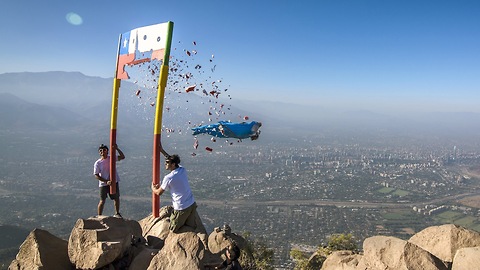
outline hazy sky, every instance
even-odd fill
[[[61,0],[2,0],[0,4],[0,35],[5,39],[0,45],[1,52],[0,73],[28,71],[79,71],[90,76],[113,77],[114,73],[119,34],[141,26],[171,21],[175,24],[173,37],[174,47],[180,40],[184,45],[196,40],[199,53],[214,54],[217,65],[217,75],[230,85],[231,92],[238,98],[280,101],[380,111],[387,110],[480,111],[480,1],[365,0],[263,1],[255,0],[153,1]]]

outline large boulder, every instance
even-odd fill
[[[458,250],[457,251],[454,257],[452,266],[452,270],[469,270],[480,269],[480,246],[478,247],[462,248]]]
[[[147,263],[148,269],[202,269],[207,265],[215,265],[222,261],[221,257],[217,255],[213,255],[208,249],[205,229],[203,225],[196,228],[192,228],[188,226],[184,226],[179,229],[178,233],[174,233],[169,230],[169,226],[170,222],[169,217],[173,210],[170,205],[160,208],[160,215],[156,218],[151,215],[139,221],[143,236],[146,240],[147,248],[133,259],[130,269],[147,269],[142,267]],[[201,223],[200,217],[197,214],[197,224]]]
[[[67,248],[68,242],[59,238],[44,230],[38,229],[34,229],[27,237],[20,247],[19,253],[17,255],[15,260],[13,260],[8,269],[11,270],[29,269],[33,270],[38,269],[66,270],[75,268],[73,266],[70,262],[68,256]]]
[[[429,227],[412,236],[408,241],[420,247],[446,262],[452,262],[457,250],[461,248],[480,246],[480,233],[463,228],[453,224],[447,224],[445,225]]]
[[[96,269],[110,264],[114,261],[123,258],[131,246],[133,239],[142,237],[141,228],[137,221],[129,220],[118,218],[102,216],[86,219],[78,219],[71,233],[68,244],[68,255],[70,262],[74,264],[77,269]]]
[[[307,267],[310,269],[319,269],[322,267],[323,263],[326,259],[326,255],[322,252],[317,252],[319,251],[315,252],[308,258]]]
[[[135,254],[128,268],[130,270],[144,270],[148,268],[153,257],[157,254],[159,250],[145,246],[138,250],[140,251]]]
[[[221,227],[215,227],[213,232],[209,235],[208,239],[208,243],[209,251],[218,258],[226,259],[224,252],[233,242],[240,248],[241,252],[240,256],[239,261],[242,266],[247,266],[246,269],[250,265],[254,265],[254,259],[251,248],[248,247],[246,239],[241,236],[237,234],[232,232],[230,226],[226,224],[220,228]]]
[[[172,233],[165,239],[165,244],[158,254],[154,256],[148,268],[150,270],[175,270],[179,269],[186,270],[195,270],[204,268],[202,261],[204,259],[206,251],[199,237],[195,232],[182,230],[185,227],[182,227],[179,233]]]
[[[223,251],[234,241],[240,249],[244,251],[246,244],[246,240],[242,237],[232,232],[230,227],[228,225],[221,228],[219,227],[214,228],[214,231],[209,235],[208,240],[208,246],[209,250],[213,253],[219,253]]]
[[[140,221],[139,223],[142,229],[143,235],[146,238],[149,245],[156,248],[161,249],[164,243],[164,240],[168,237],[171,232],[169,229],[170,222],[169,218],[174,209],[170,206],[165,206],[160,209],[159,213],[159,217],[148,216]],[[192,228],[185,226],[184,230],[192,231],[198,234],[205,248],[208,248],[207,240],[208,236],[201,220],[197,212],[195,217],[195,221],[198,225],[197,228]]]
[[[362,255],[354,253],[353,251],[335,251],[327,257],[328,258],[324,261],[321,270],[356,270],[359,263],[362,257]]]
[[[173,208],[170,206],[165,206],[160,209],[159,213],[159,217],[155,218],[152,214],[139,221],[139,224],[141,228],[142,232],[144,238],[148,239],[149,235],[159,239],[164,240],[166,239],[170,232],[169,227],[169,217],[173,211]]]
[[[400,270],[405,269],[440,270],[446,270],[447,268],[442,261],[428,252],[418,246],[406,241],[394,237],[382,236],[373,236],[364,241],[363,246],[364,254],[357,267],[359,269],[369,269]]]

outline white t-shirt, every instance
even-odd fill
[[[108,158],[104,159],[99,158],[94,164],[94,175],[99,174],[102,178],[107,179],[111,178],[110,177],[109,175],[110,171],[110,156],[106,156]],[[99,181],[99,187],[106,186],[108,185],[105,182]],[[116,183],[120,182],[120,178],[119,177],[118,172],[116,172]]]
[[[180,166],[181,167],[177,168],[164,177],[160,187],[164,190],[169,190],[171,194],[173,207],[176,210],[183,210],[187,208],[192,205],[195,201],[194,200],[193,194],[190,188],[186,169]]]

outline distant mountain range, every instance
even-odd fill
[[[391,116],[370,111],[346,110],[327,110],[321,107],[266,101],[223,100],[194,93],[167,92],[165,101],[163,123],[165,127],[184,131],[193,125],[203,124],[221,120],[244,121],[243,116],[249,116],[251,120],[263,121],[262,132],[268,136],[289,136],[325,133],[364,133],[412,134],[421,133],[425,135],[480,135],[480,127],[477,123],[480,119],[480,113],[452,113],[444,112],[419,114],[404,116]],[[86,129],[102,127],[108,131],[110,116],[113,79],[87,76],[77,72],[57,72],[27,73],[0,73],[0,124],[3,129],[21,130],[30,128],[52,130],[78,127]],[[141,129],[152,130],[154,107],[149,104],[156,99],[153,95],[141,96],[148,91],[128,81],[122,81],[119,102],[119,128]],[[135,92],[141,89],[142,95],[135,96]],[[220,103],[225,106],[220,110]]]
[[[110,100],[111,96],[112,80],[98,77],[90,77],[78,72],[44,72],[38,73],[25,72],[21,73],[8,73],[0,74],[0,92],[12,94],[26,101],[37,104],[69,108],[69,110],[80,112],[89,110],[96,105]]]
[[[21,130],[26,129],[54,130],[56,129],[71,128],[79,125],[88,119],[80,115],[61,107],[35,104],[35,103],[28,102],[13,95],[8,93],[0,93],[0,125],[4,129],[17,129]]]
[[[109,128],[110,124],[111,102],[113,79],[86,76],[77,72],[53,72],[33,73],[25,72],[23,73],[10,73],[0,74],[0,122],[3,128],[42,128],[49,129],[70,128],[74,126],[95,126],[102,123]],[[178,123],[178,125],[188,123],[192,125],[213,121],[230,119],[237,120],[238,116],[246,114],[240,109],[234,108],[229,105],[224,107],[225,114],[216,115],[208,110],[215,106],[219,107],[218,101],[213,98],[204,98],[195,94],[171,93],[167,92],[164,107],[164,124]],[[128,81],[122,81],[120,90],[119,107],[118,113],[119,117],[118,124],[131,128],[146,126],[152,127],[155,110],[151,102],[155,102],[155,93],[145,97],[144,93],[151,92]],[[141,89],[141,94],[136,97],[135,92]]]

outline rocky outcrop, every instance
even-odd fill
[[[452,266],[452,270],[467,270],[480,269],[480,247],[472,247],[468,248],[462,248],[458,250],[457,251],[454,257]]]
[[[419,232],[413,236],[407,241],[393,237],[383,236],[375,236],[365,239],[363,243],[363,252],[358,254],[348,251],[341,251],[332,253],[323,263],[322,270],[344,269],[353,270],[378,270],[420,269],[443,270],[449,269],[456,270],[469,270],[480,269],[480,233],[466,229],[456,225],[448,224],[446,225],[429,227]]]
[[[63,270],[74,269],[73,265],[70,262],[68,257],[67,248],[68,242],[59,238],[44,230],[38,229],[34,229],[27,237],[20,247],[20,251],[17,255],[15,260],[13,260],[8,269],[13,270],[27,269],[31,270],[42,269]]]
[[[148,268],[150,270],[179,269],[190,270],[203,269],[204,259],[206,259],[206,251],[202,243],[196,233],[183,231],[177,234],[172,233],[166,240],[164,246],[156,256],[154,256]]]
[[[211,253],[217,255],[221,255],[225,249],[234,243],[242,250],[239,261],[240,261],[242,266],[246,269],[255,269],[255,262],[252,252],[251,248],[248,247],[246,239],[239,235],[231,231],[231,228],[227,225],[222,226],[214,228],[213,232],[209,235],[208,240],[208,246]]]
[[[222,228],[218,227],[214,228],[214,231],[209,235],[208,240],[208,244],[209,250],[213,253],[218,253],[225,249],[233,242],[235,242],[237,246],[241,249],[245,249],[246,243],[244,238],[232,232],[230,226],[223,226]]]
[[[445,225],[429,227],[412,236],[408,241],[428,251],[445,262],[452,263],[457,250],[468,247],[480,247],[480,233],[466,229],[456,225],[450,224]]]
[[[168,229],[169,222],[168,217],[171,209],[163,207],[159,218],[148,216],[139,222],[125,219],[102,216],[78,220],[73,228],[68,242],[57,237],[44,230],[36,229],[32,231],[21,246],[16,258],[9,266],[9,270],[24,269],[86,269],[173,270],[182,269],[186,270],[207,269],[223,261],[225,249],[234,242],[242,249],[241,264],[254,269],[253,258],[246,239],[232,232],[229,226],[218,227],[208,236],[208,244],[203,236],[206,232],[185,226],[176,234]],[[399,270],[403,269],[442,270],[480,270],[480,233],[449,224],[440,226],[433,226],[420,231],[408,240],[387,236],[375,236],[364,239],[362,252],[342,251],[335,251],[323,261],[325,257],[320,254],[315,254],[309,259],[323,265],[322,270]]]
[[[446,266],[442,262],[442,261],[428,252],[417,246],[404,240],[393,237],[381,236],[375,236],[366,239],[363,244],[364,253],[358,264],[358,269],[394,269],[398,270],[405,269],[411,269],[434,270],[438,269],[447,270]]]
[[[197,229],[184,226],[176,233],[170,232],[168,218],[171,208],[165,207],[160,210],[160,217],[156,218],[149,216],[139,222],[126,219],[103,216],[94,217],[86,219],[79,219],[72,230],[68,242],[52,235],[46,231],[35,229],[30,234],[22,245],[16,259],[11,264],[9,269],[60,269],[65,270],[72,269],[123,269],[138,270],[155,269],[172,270],[207,269],[222,262],[225,248],[234,240],[241,248],[245,245],[245,239],[231,232],[216,228],[210,239],[216,239],[212,245],[213,251],[208,248],[206,233],[204,228]]]
[[[158,218],[153,217],[152,215],[148,216],[141,220],[139,222],[142,230],[143,236],[146,239],[150,237],[157,238],[160,242],[156,244],[163,244],[163,241],[166,239],[170,232],[169,227],[169,222],[168,218],[174,209],[171,206],[161,207]],[[156,240],[152,238],[151,241]]]
[[[78,219],[70,235],[68,246],[68,255],[72,264],[81,269],[97,269],[110,264],[122,257],[130,248],[132,239],[143,236],[138,222],[119,218],[101,216],[99,217],[84,219]]]
[[[353,270],[357,269],[357,266],[362,256],[358,254],[356,254],[352,251],[335,251],[324,261],[322,270],[323,269],[327,269],[348,270]]]

